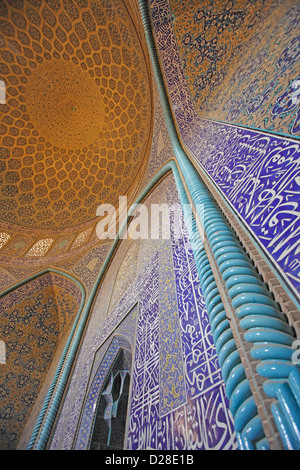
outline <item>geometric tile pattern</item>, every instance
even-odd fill
[[[185,238],[178,244],[177,240],[141,240],[138,267],[130,285],[124,283],[124,291],[118,293],[119,300],[106,317],[97,301],[85,336],[51,445],[51,449],[71,449],[74,442],[80,442],[80,432],[76,438],[76,428],[83,424],[81,417],[85,416],[85,405],[94,407],[94,397],[90,395],[92,402],[85,401],[89,391],[97,395],[100,384],[94,389],[92,385],[99,366],[105,356],[108,346],[98,356],[99,345],[110,343],[118,327],[122,325],[127,314],[138,301],[138,315],[133,343],[133,359],[126,436],[126,449],[209,449],[213,448],[230,449],[236,448],[236,440],[231,416],[214,345],[193,255],[185,231]],[[158,185],[144,203],[149,204],[164,201],[179,204],[173,177],[169,176]],[[121,243],[119,249],[124,258],[129,245]],[[114,272],[109,267],[106,276]],[[89,436],[88,425],[84,440]],[[174,219],[170,229],[174,230]],[[106,295],[100,290],[99,295]]]
[[[82,450],[87,449],[91,438],[91,434],[93,430],[93,424],[96,416],[97,404],[100,395],[106,380],[120,350],[117,338],[114,338],[106,353],[102,363],[94,379],[91,389],[88,394],[87,401],[83,410],[83,418],[78,432],[79,432],[75,448],[77,450]]]
[[[103,356],[96,373],[93,378],[87,395],[86,403],[84,405],[80,425],[78,429],[76,440],[75,449],[80,450],[87,449],[90,443],[93,426],[96,416],[97,404],[102,390],[106,380],[112,368],[120,349],[125,347],[125,349],[131,348],[130,342],[132,342],[134,337],[137,306],[136,306],[123,321],[115,331],[113,337],[111,337],[101,346],[100,350],[96,353],[95,357]],[[122,336],[126,332],[128,339]]]
[[[1,312],[0,337],[6,347],[6,363],[0,367],[0,394],[1,398],[0,415],[0,447],[6,450],[15,449],[46,377],[57,349],[62,347],[61,339],[65,339],[78,309],[81,296],[79,289],[69,280],[58,275],[48,273],[22,286],[1,298],[0,302]]]
[[[158,253],[152,258],[151,264],[155,270],[152,276],[144,285],[144,290],[140,299],[132,379],[132,392],[129,411],[129,422],[127,448],[139,450],[144,449],[166,449],[170,450],[224,448],[237,448],[231,415],[228,409],[228,403],[213,341],[205,305],[200,286],[194,259],[186,232],[180,241],[174,239],[175,219],[171,219],[172,238],[156,244],[152,249]],[[169,194],[174,194],[174,187],[170,186]],[[178,204],[178,198],[171,201]],[[166,309],[167,304],[172,307]]]
[[[0,218],[6,222],[32,228],[63,228],[87,222],[95,218],[97,206],[101,203],[116,203],[119,194],[125,194],[140,169],[146,153],[151,125],[151,102],[148,73],[141,45],[125,4],[118,2],[118,7],[110,0],[99,1],[85,0],[79,2],[58,0],[16,1],[2,0],[0,8],[0,79],[6,83],[6,104],[0,104],[0,140],[1,208]]]

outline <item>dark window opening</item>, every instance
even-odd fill
[[[118,355],[113,367],[108,376],[104,385],[102,394],[100,395],[98,405],[94,427],[90,447],[91,450],[120,450],[124,448],[124,442],[126,427],[127,410],[128,404],[130,382],[131,360],[131,354],[128,350],[121,349]]]

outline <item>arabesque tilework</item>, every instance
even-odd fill
[[[17,445],[48,372],[57,349],[62,347],[60,340],[66,336],[78,310],[81,298],[81,293],[77,286],[67,279],[54,273],[48,273],[14,290],[1,298],[0,303],[1,318],[0,327],[0,338],[6,345],[6,363],[0,367],[1,377],[0,394],[1,398],[0,411],[0,448],[4,450],[14,450]]]
[[[135,306],[114,332],[99,349],[95,355],[93,370],[97,372],[91,375],[90,384],[86,400],[83,407],[80,423],[74,445],[75,450],[84,450],[88,448],[90,444],[92,435],[93,427],[95,421],[97,405],[106,380],[110,371],[121,348],[131,349],[134,342],[138,306]]]
[[[140,171],[147,151],[152,119],[150,85],[146,62],[139,39],[125,4],[108,0],[102,2],[89,0],[81,2],[65,1],[16,1],[2,0],[0,7],[0,78],[6,85],[6,104],[0,104],[0,170],[3,176],[2,199],[0,218],[8,223],[29,228],[60,229],[91,221],[95,218],[97,205],[104,202],[116,203],[120,191],[125,194]]]
[[[299,159],[300,155],[299,140],[284,137],[205,119],[199,116],[190,95],[182,65],[171,18],[168,0],[150,0],[150,6],[156,40],[176,121],[183,141],[191,153],[213,182],[220,190],[221,194],[242,220],[281,275],[283,280],[294,295],[298,298],[300,289],[299,233],[300,229],[299,194]],[[290,85],[298,78],[295,74],[296,62],[298,56],[295,37],[290,37],[291,44],[276,54],[272,52],[272,60],[277,60],[285,75],[290,77]],[[286,21],[290,24],[281,31],[285,39],[290,35],[296,35],[296,12],[293,6]],[[249,69],[249,79],[256,80],[257,68]],[[289,113],[289,99],[286,97],[287,113]],[[298,90],[294,88],[295,93],[294,104]],[[296,120],[297,113],[291,110]]]
[[[252,1],[246,0],[225,1],[219,0],[212,2],[206,0],[199,2],[192,0],[188,1],[170,0],[173,26],[181,62],[188,87],[197,113],[202,117],[295,136],[300,135],[299,91],[299,43],[300,39],[299,18],[299,4],[293,0]]]

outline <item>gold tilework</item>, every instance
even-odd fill
[[[6,104],[0,104],[0,172],[2,181],[0,219],[8,223],[27,228],[58,229],[77,226],[96,218],[96,208],[100,203],[116,203],[120,194],[125,195],[134,180],[138,176],[147,151],[152,118],[151,97],[147,67],[141,44],[124,3],[107,0],[100,1],[88,0],[22,0],[18,1],[2,0],[0,6],[0,79],[6,83]]]
[[[68,150],[84,147],[94,143],[105,124],[105,116],[103,98],[95,81],[84,71],[73,64],[61,60],[42,64],[33,71],[26,87],[25,96],[28,112],[34,125],[47,140],[58,146],[63,147]]]
[[[10,238],[10,237],[7,233],[3,232],[1,232],[0,235],[0,248],[2,248],[7,242]]]
[[[0,299],[1,313],[0,333],[6,347],[6,363],[2,366],[0,376],[0,449],[10,450],[15,449],[35,403],[37,403],[39,392],[48,373],[52,360],[58,360],[78,309],[81,296],[79,289],[72,282],[57,275],[52,275],[48,273],[16,289]]]

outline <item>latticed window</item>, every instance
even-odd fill
[[[26,254],[26,256],[43,256],[47,253],[51,246],[54,241],[53,239],[49,238],[44,238],[46,239],[42,239],[35,243],[32,247]]]
[[[10,236],[10,235],[4,232],[1,232],[0,235],[0,249],[6,244],[11,237]]]
[[[74,248],[78,247],[87,242],[89,238],[92,231],[92,228],[89,228],[80,233],[77,236],[74,242],[73,243],[72,248]]]
[[[131,356],[127,351],[121,349],[114,365],[104,384],[103,391],[98,402],[95,422],[90,447],[91,450],[120,450],[124,448],[124,443],[128,403],[130,382]]]

